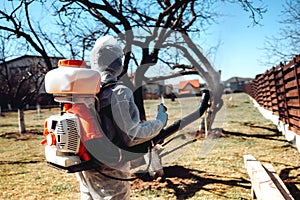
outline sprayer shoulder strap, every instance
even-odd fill
[[[101,88],[100,92],[96,95],[98,100],[98,104],[96,105],[96,109],[98,113],[101,113],[102,109],[101,108],[100,102],[101,94],[108,89],[112,89],[116,84],[117,86],[117,82],[115,81],[111,82],[105,83],[101,86]]]
[[[111,104],[109,104],[103,107],[101,105],[97,107],[97,112],[102,115],[103,114],[108,117],[108,118],[112,120],[113,118],[111,108]],[[111,81],[113,82],[110,82],[103,84],[101,88],[100,93],[97,94],[98,98],[102,97],[101,96],[102,93],[107,90],[111,90],[110,95],[112,94],[112,89],[120,83],[116,81]],[[101,101],[100,99],[98,100]]]
[[[118,130],[113,117],[111,104],[109,102],[109,104],[102,106],[104,105],[100,105],[98,110],[99,116],[102,122],[103,123],[107,122],[105,121],[107,120],[111,121],[111,122],[114,126],[116,130],[117,132]],[[101,94],[106,91],[110,91],[110,95],[112,95],[113,91],[112,91],[116,86],[122,84],[116,81],[112,81],[114,82],[110,82],[103,84],[100,92],[98,95],[99,98],[101,98]],[[117,134],[107,135],[111,140],[114,144],[117,144],[120,140],[119,134],[115,133]],[[110,131],[106,129],[108,128],[103,124],[102,123],[102,128],[105,134],[109,134]],[[100,101],[101,103],[101,99],[99,99]]]
[[[117,81],[111,81],[107,83],[104,83],[101,88],[100,94],[101,92],[102,91],[107,88],[109,88],[118,84],[120,83]]]

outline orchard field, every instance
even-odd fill
[[[295,199],[300,199],[300,156],[295,147],[287,142],[271,122],[263,118],[245,93],[224,95],[224,114],[217,119],[222,121],[222,132],[214,133],[208,138],[198,137],[197,131],[202,121],[198,120],[179,132],[174,139],[170,138],[170,145],[165,145],[165,150],[170,153],[163,156],[165,179],[150,180],[147,176],[138,175],[139,178],[131,182],[132,190],[132,199],[251,199],[250,192],[251,185],[243,163],[243,155],[250,154],[263,163],[271,163],[292,194]],[[45,164],[44,149],[40,142],[43,138],[42,134],[44,121],[48,116],[59,113],[59,109],[43,109],[39,115],[33,110],[25,111],[25,120],[28,133],[20,135],[18,133],[17,112],[6,112],[0,119],[0,170],[1,174],[0,185],[0,199],[79,199],[79,185],[74,174],[68,174],[49,167]],[[169,124],[187,114],[197,106],[199,98],[176,99],[174,103],[167,99],[165,104],[168,108],[169,116]],[[154,118],[159,100],[147,100],[146,105],[146,111],[149,119]]]

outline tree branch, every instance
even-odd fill
[[[165,80],[178,77],[188,75],[199,75],[198,71],[194,70],[192,71],[181,71],[176,73],[170,74],[172,75],[162,76],[158,76],[150,78],[146,78],[146,83],[151,83],[162,80]]]

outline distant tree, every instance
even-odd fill
[[[3,93],[6,94],[12,107],[18,108],[19,126],[20,133],[25,133],[26,131],[24,116],[24,107],[31,102],[37,95],[45,73],[53,68],[53,63],[50,58],[51,52],[48,47],[52,47],[52,49],[56,49],[55,45],[51,41],[51,40],[42,28],[38,20],[34,22],[32,15],[33,12],[29,9],[30,5],[37,3],[43,4],[43,1],[29,1],[23,0],[19,1],[1,1],[0,19],[1,41],[1,63],[0,67],[1,74],[0,81]],[[26,66],[21,67],[12,73],[10,68],[6,64],[8,60],[27,54],[28,53],[41,55],[44,60],[42,66],[41,63],[36,63],[33,59],[32,63],[26,63]],[[6,50],[10,48],[10,52]],[[31,65],[31,69],[27,67]]]
[[[12,52],[16,53],[21,50],[24,45],[20,43],[16,45],[13,41],[1,36],[0,39],[0,89],[3,96],[7,99],[7,103],[11,105],[11,107],[18,110],[19,132],[25,134],[26,130],[24,113],[24,109],[33,102],[35,102],[38,95],[41,89],[45,72],[47,72],[47,68],[44,60],[39,58],[40,57],[32,56],[31,58],[18,63],[14,62],[14,66],[10,61],[13,57]],[[57,63],[57,59],[51,59],[52,64]],[[16,49],[13,51],[7,51],[12,48]]]
[[[296,55],[300,55],[300,0],[286,0],[283,4],[283,9],[280,15],[281,17],[280,23],[282,27],[279,27],[278,32],[271,36],[266,39],[266,43],[264,48],[266,57],[266,64],[276,65],[280,62],[289,60]]]

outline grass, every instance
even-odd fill
[[[295,147],[287,142],[283,136],[277,133],[276,128],[271,122],[263,118],[254,106],[248,96],[244,94],[233,94],[224,96],[224,105],[225,113],[220,117],[223,121],[222,127],[223,131],[219,138],[194,141],[180,149],[171,153],[163,158],[166,177],[165,181],[138,179],[132,182],[132,199],[251,199],[250,192],[251,185],[243,163],[243,155],[250,154],[263,163],[271,163],[291,192],[295,199],[300,197],[300,157]],[[18,135],[13,133],[17,131],[17,113],[5,113],[5,117],[0,117],[0,169],[1,173],[0,186],[0,199],[79,199],[79,185],[74,174],[67,174],[46,166],[43,147],[39,144],[43,136],[35,133],[42,133],[44,119],[54,113],[58,113],[58,109],[44,110],[38,118],[36,111],[25,111],[25,121],[29,134]],[[199,98],[185,98],[174,102],[166,100],[169,114],[169,124],[187,114],[197,106]],[[178,132],[178,136],[185,134],[186,138],[179,137],[175,141],[174,147],[170,144],[165,146],[166,150],[171,150],[181,144],[193,140],[192,134],[198,130],[200,119]],[[149,119],[154,119],[159,100],[149,100],[146,104],[146,110]],[[232,101],[228,100],[231,95]]]

